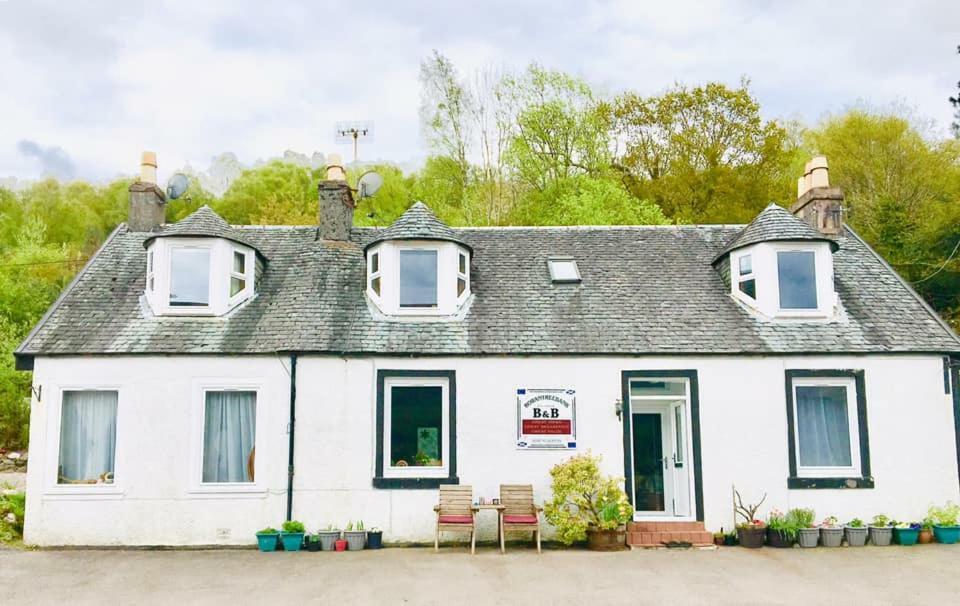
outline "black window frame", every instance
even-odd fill
[[[875,484],[871,469],[867,409],[865,389],[865,375],[863,370],[855,369],[846,369],[828,370],[793,369],[785,371],[785,383],[787,416],[789,473],[787,484],[789,489],[873,489]],[[860,462],[860,477],[799,477],[797,470],[797,439],[796,420],[794,416],[794,379],[802,378],[842,378],[853,379],[856,391]]]
[[[375,489],[435,489],[444,484],[459,484],[457,469],[456,392],[456,373],[452,370],[409,370],[379,369],[377,373],[375,456],[375,473],[371,483]],[[448,400],[449,435],[444,437],[449,445],[448,477],[418,478],[413,477],[395,478],[384,477],[385,397],[385,381],[390,378],[442,378],[448,382]]]

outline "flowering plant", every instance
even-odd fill
[[[838,528],[838,521],[837,517],[833,516],[828,516],[821,522],[820,527],[825,528]]]

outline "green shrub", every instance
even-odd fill
[[[282,525],[283,532],[290,533],[301,533],[305,532],[305,527],[303,523],[299,521],[293,520],[285,521]]]
[[[553,499],[545,504],[545,517],[557,530],[557,539],[568,545],[576,541],[585,539],[587,530],[611,530],[620,527],[630,519],[632,508],[622,488],[623,478],[605,477],[600,472],[600,457],[588,453],[575,456],[551,468]]]
[[[267,535],[276,534],[278,533],[277,529],[276,529],[272,527],[267,527],[255,533],[258,535]]]
[[[814,528],[815,510],[808,508],[792,508],[787,513],[787,517],[791,522],[792,526],[798,529],[805,528]]]
[[[0,494],[0,543],[8,543],[20,539],[22,536],[25,513],[25,493],[20,492],[6,495]],[[6,519],[7,515],[12,513],[15,517],[15,522],[8,522]],[[9,485],[1,485],[0,489],[9,489]]]

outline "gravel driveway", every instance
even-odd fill
[[[424,548],[399,548],[351,553],[260,553],[250,550],[191,551],[0,551],[0,583],[5,603],[21,605],[46,603],[79,604],[125,603],[228,604],[267,604],[320,602],[344,604],[723,604],[955,604],[960,594],[960,546],[929,545],[912,547],[762,550],[751,551],[740,548],[686,551],[648,550],[606,554],[575,550],[545,550],[542,556],[520,546],[502,556],[491,547],[479,549],[476,557],[459,547],[443,548],[439,554]]]

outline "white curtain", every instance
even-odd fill
[[[796,390],[797,400],[796,408],[800,466],[812,467],[851,467],[851,450],[846,389],[840,386],[798,386]]]
[[[203,446],[203,482],[254,482],[251,464],[255,442],[256,408],[256,393],[247,391],[206,392]]]
[[[84,482],[89,483],[100,481],[112,484],[115,457],[117,404],[118,396],[116,391],[66,391],[63,395],[60,436],[59,471],[58,483]]]

